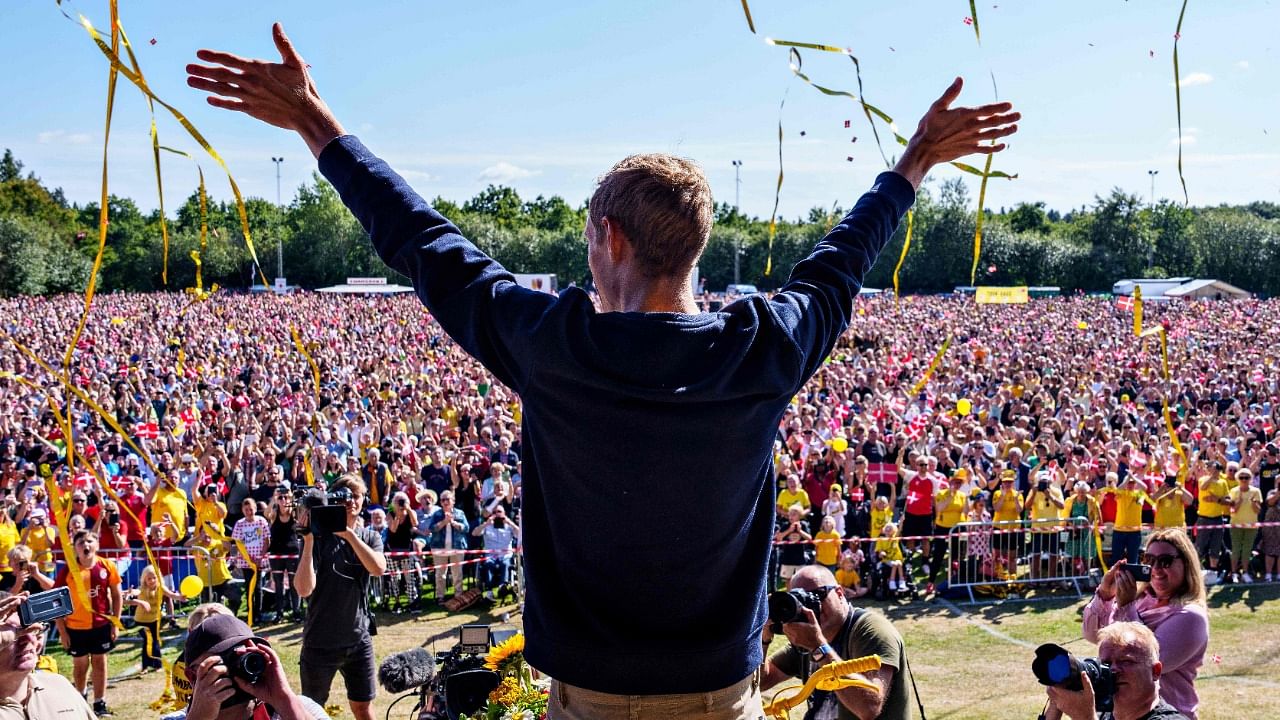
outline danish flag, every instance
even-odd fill
[[[1133,310],[1134,304],[1133,296],[1120,296],[1115,303],[1117,309],[1128,312]]]
[[[918,441],[924,434],[928,421],[926,416],[922,414],[915,417],[906,428],[906,434],[909,440],[913,441]]]
[[[143,423],[135,426],[135,433],[139,439],[156,440],[159,436],[159,429],[157,423]]]
[[[180,420],[187,425],[195,424],[198,421],[199,417],[194,408],[188,408],[180,412],[179,415]]]
[[[900,397],[893,397],[890,402],[890,409],[896,414],[900,415],[906,410],[906,400]]]

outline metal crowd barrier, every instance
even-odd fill
[[[1016,587],[1039,584],[1057,584],[1083,595],[1093,582],[1095,569],[1100,571],[1097,542],[1092,528],[1085,517],[1047,521],[1023,520],[989,522],[962,522],[953,527],[947,540],[950,556],[947,565],[947,589],[965,589],[971,603],[977,602],[975,590],[981,593],[1007,593]]]

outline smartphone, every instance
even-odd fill
[[[69,588],[65,586],[32,595],[19,606],[18,611],[20,622],[24,627],[38,623],[51,621],[71,614],[72,606]]]
[[[1151,578],[1151,566],[1144,564],[1124,564],[1123,569],[1129,573],[1134,580],[1140,582],[1149,582]]]

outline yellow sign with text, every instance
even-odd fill
[[[978,286],[975,295],[977,304],[1025,304],[1029,301],[1028,287],[1024,286],[1010,287]]]

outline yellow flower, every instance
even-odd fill
[[[520,695],[520,689],[517,681],[513,678],[508,677],[502,680],[500,684],[490,694],[488,699],[492,703],[498,704],[507,707],[511,706]]]
[[[523,633],[518,633],[498,646],[491,649],[485,659],[485,668],[495,671],[501,670],[508,661],[514,659],[521,660],[525,644]]]

